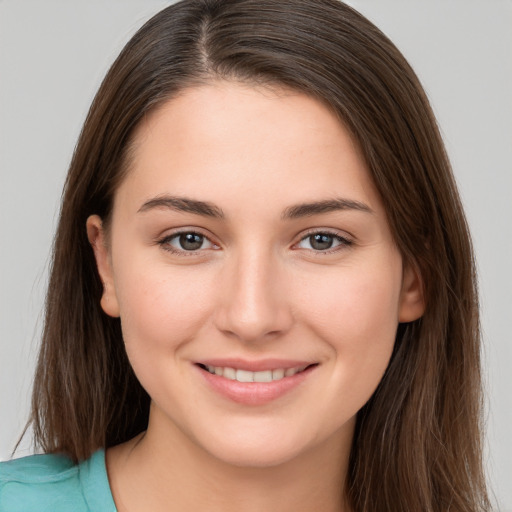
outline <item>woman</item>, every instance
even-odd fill
[[[481,466],[479,346],[477,303],[471,245],[460,202],[434,118],[416,76],[390,41],[354,10],[336,1],[188,1],[170,6],[150,20],[126,46],[103,82],[87,119],[69,171],[56,240],[43,341],[34,388],[32,421],[36,439],[47,454],[3,464],[0,510],[32,509],[72,510],[215,510],[472,511],[489,509]]]

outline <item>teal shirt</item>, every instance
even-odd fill
[[[109,485],[106,471],[104,450],[99,450],[88,459],[75,466],[69,458],[64,456],[48,454],[44,455],[35,455],[0,463],[0,512],[117,512]]]

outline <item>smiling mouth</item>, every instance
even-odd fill
[[[197,365],[203,370],[211,374],[231,380],[243,383],[268,383],[282,380],[286,378],[291,377],[317,365],[317,363],[291,368],[278,368],[270,370],[258,371],[251,371],[229,367],[215,366],[200,364]]]

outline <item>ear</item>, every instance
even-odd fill
[[[114,279],[110,254],[107,243],[106,237],[101,218],[97,215],[92,215],[87,219],[86,226],[88,239],[93,249],[99,275],[103,285],[103,293],[100,304],[104,312],[111,317],[120,317],[119,307],[114,284]]]
[[[425,309],[425,305],[423,283],[418,269],[410,264],[405,264],[403,274],[402,287],[400,300],[399,317],[399,322],[404,323],[411,322],[421,317],[424,313]]]

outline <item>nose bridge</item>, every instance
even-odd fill
[[[270,248],[251,245],[237,252],[226,266],[221,292],[220,311],[218,311],[218,327],[225,332],[234,335],[243,341],[255,341],[267,338],[271,334],[276,335],[285,331],[289,328],[292,319],[286,295],[282,286],[283,276],[283,270]]]

